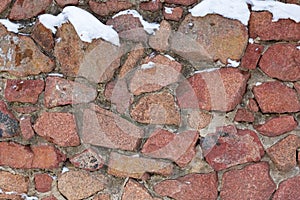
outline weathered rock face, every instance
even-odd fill
[[[8,6],[11,2],[13,0],[3,0],[0,6],[0,13],[4,11]]]
[[[119,11],[129,9],[131,6],[132,8],[132,3],[128,0],[121,1],[115,0],[108,0],[104,2],[99,2],[91,0],[90,2],[89,0],[89,5],[92,11],[98,15],[103,16],[105,16]]]
[[[171,12],[166,10],[168,9],[166,8],[165,7],[163,14],[165,19],[170,20],[176,21],[180,21],[181,18],[183,14],[183,9],[180,7],[177,7],[173,8],[168,8],[171,9]]]
[[[53,181],[52,177],[47,174],[36,174],[34,177],[34,181],[36,190],[39,192],[47,192],[51,190],[51,186]]]
[[[153,198],[148,192],[146,188],[139,183],[133,180],[134,179],[129,179],[125,186],[124,191],[122,197],[122,199],[131,200],[141,199],[146,200],[158,200],[158,198]]]
[[[160,24],[159,31],[158,29],[155,33],[155,35],[151,35],[149,38],[149,45],[154,49],[161,52],[165,51],[169,49],[169,39],[172,32],[171,27],[171,26],[168,21],[163,20]]]
[[[54,38],[52,33],[51,30],[46,28],[42,23],[38,22],[37,22],[31,34],[32,38],[46,51],[49,52],[53,52],[54,48]]]
[[[300,196],[300,192],[298,188],[298,186],[300,183],[300,178],[299,176],[295,176],[297,177],[290,178],[280,183],[278,188],[273,197],[274,200],[287,199],[296,199]]]
[[[11,192],[13,191],[19,193],[27,193],[29,185],[29,181],[28,178],[21,175],[13,174],[9,172],[4,171],[0,171],[0,186],[3,192]]]
[[[19,134],[20,133],[19,124],[19,123],[15,117],[8,109],[6,104],[2,101],[0,101],[0,138],[6,138],[13,137]]]
[[[56,0],[56,3],[61,7],[63,7],[67,5],[77,5],[79,1],[80,0]]]
[[[165,2],[170,4],[174,4],[185,5],[186,6],[191,5],[197,2],[196,0],[166,0]]]
[[[90,171],[94,171],[99,169],[103,166],[104,162],[103,158],[97,152],[90,148],[76,155],[74,155],[71,159],[70,157],[70,162],[75,166],[79,168],[84,169]]]
[[[264,49],[264,46],[257,44],[248,44],[247,48],[246,49],[243,57],[241,61],[241,67],[248,69],[256,69],[258,62]]]

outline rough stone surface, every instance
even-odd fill
[[[60,146],[77,146],[80,144],[80,140],[77,131],[74,115],[70,113],[48,112],[43,112],[39,117],[34,125],[34,129],[36,133],[50,142],[52,142]]]
[[[111,200],[110,195],[108,194],[98,194],[100,195],[96,195],[93,199],[94,200]]]
[[[272,22],[272,14],[268,12],[264,11],[266,12],[251,12],[251,14],[249,22],[249,29],[250,37],[253,38],[259,37],[262,40],[289,40],[287,41],[293,40],[297,41],[300,40],[300,25],[294,21],[289,19],[280,19],[280,20],[276,22]]]
[[[297,50],[297,45],[291,44],[276,44],[271,46],[267,49],[267,50],[263,55],[259,63],[259,66],[262,70],[265,73],[269,76],[273,78],[276,78],[285,81],[295,81],[300,80],[300,52],[298,48]]]
[[[300,147],[300,139],[298,136],[291,134],[278,142],[266,150],[267,153],[278,169],[282,171],[288,171],[290,170],[297,165],[297,161],[296,156],[297,152],[297,148]]]
[[[49,196],[41,199],[44,200],[56,200],[58,199],[54,196],[53,195]]]
[[[21,196],[17,195],[4,194],[0,194],[0,199],[7,200],[23,200],[23,198]]]
[[[217,175],[214,173],[210,173],[208,174],[189,174],[185,176],[172,180],[166,180],[159,183],[154,186],[154,191],[162,196],[167,196],[173,198],[177,200],[181,200],[204,199],[217,199],[218,193],[217,189],[218,185],[217,180]]]
[[[105,2],[98,2],[91,0],[90,2],[89,0],[89,5],[92,11],[97,14],[101,16],[104,16],[109,15],[113,13],[128,9],[132,7],[132,3],[130,1],[126,0],[122,1],[116,0],[108,0]]]
[[[48,6],[52,3],[52,0],[16,0],[16,2],[14,3],[9,16],[9,19],[13,20],[17,20],[28,19],[34,17],[39,14],[45,11]]]
[[[131,110],[130,114],[132,118],[136,121],[141,123],[154,124],[158,124],[179,125],[180,123],[180,117],[179,110],[178,110],[174,101],[174,98],[170,93],[166,92],[161,92],[163,93],[159,93],[146,95],[139,99],[139,100]]]
[[[248,44],[248,45],[245,51],[244,55],[241,60],[241,67],[247,69],[253,70],[257,68],[256,67],[263,51],[264,49],[265,48],[261,45],[257,44]]]
[[[198,139],[200,135],[195,131],[188,131],[178,134],[174,134],[168,131],[162,129],[158,129],[152,133],[143,146],[141,152],[146,155],[151,157],[158,158],[162,158],[169,159],[173,161],[181,167],[184,167],[192,160],[196,153],[195,146]]]
[[[20,130],[19,129],[19,124],[17,120],[13,114],[8,110],[7,106],[4,102],[0,100],[0,138],[4,138],[13,137],[19,134]]]
[[[281,182],[279,185],[279,186],[272,199],[275,200],[280,200],[282,199],[291,200],[299,198],[300,194],[299,188],[300,180],[300,176],[295,176],[297,177],[290,178],[286,180]]]
[[[162,4],[160,0],[151,0],[153,1],[145,2],[141,2],[140,5],[140,9],[147,11],[149,11],[154,12],[160,10],[162,8]]]
[[[155,35],[151,35],[149,38],[149,43],[150,47],[151,47],[156,50],[162,52],[167,51],[169,48],[169,39],[172,32],[171,26],[168,21],[164,20],[160,23],[160,28],[155,33]]]
[[[47,174],[36,174],[34,177],[35,187],[38,192],[47,192],[51,190],[51,186],[53,181],[52,177]]]
[[[82,152],[73,156],[74,157],[70,158],[70,162],[76,167],[90,171],[95,171],[103,167],[104,161],[100,154],[99,154],[95,151],[93,149],[89,148]]]
[[[8,6],[11,2],[13,0],[3,0],[0,6],[0,13],[4,11]]]
[[[54,48],[54,38],[51,30],[45,27],[42,23],[38,22],[37,22],[34,27],[33,32],[32,30],[31,36],[43,49],[49,52],[53,52]]]
[[[58,189],[67,199],[72,200],[78,200],[86,198],[104,189],[105,187],[106,178],[103,175],[91,174],[87,172],[81,171],[70,171],[61,175],[58,179]]]
[[[276,186],[269,174],[269,165],[265,162],[260,162],[260,163],[249,165],[240,170],[232,170],[224,173],[222,179],[222,186],[220,195],[221,199],[226,200],[239,199],[244,200],[251,199],[262,200],[269,199],[276,188]]]
[[[75,81],[72,81],[57,77],[48,77],[46,80],[46,84],[44,96],[44,101],[46,108],[50,108],[58,106],[66,105],[70,104],[87,103],[94,100],[97,96],[97,91],[93,88]]]
[[[207,135],[201,142],[201,147],[206,160],[216,171],[222,170],[233,166],[245,163],[252,162],[256,162],[260,160],[264,154],[264,149],[256,133],[250,130],[246,130],[236,129],[235,126],[225,126],[223,127],[218,127],[215,133]]]
[[[167,12],[165,7],[165,10],[164,8],[163,14],[165,19],[167,20],[180,21],[181,18],[183,14],[183,9],[180,7],[174,7],[176,8],[171,8],[172,13]]]
[[[247,107],[250,111],[254,112],[258,112],[259,110],[259,108],[256,101],[254,100],[256,99],[251,98],[249,100],[248,98],[248,103]]]
[[[40,107],[35,105],[31,106],[27,105],[23,106],[15,106],[17,105],[13,106],[12,105],[12,109],[16,112],[24,114],[32,114],[32,113],[37,111],[41,108]]]
[[[111,112],[97,106],[91,106],[91,109],[85,109],[83,112],[83,116],[82,139],[83,143],[106,147],[110,148],[114,148],[126,150],[136,150],[140,144],[142,138],[144,134],[143,130],[135,125],[115,114]]]
[[[254,122],[255,118],[254,119],[254,114],[246,109],[239,108],[241,109],[238,109],[234,118],[234,121],[241,122]]]
[[[41,94],[44,89],[44,81],[42,80],[17,80],[9,79],[6,81],[5,94],[5,99],[10,102],[12,102],[33,103],[33,104],[37,103],[39,95]]]
[[[297,97],[296,91],[286,86],[280,82],[278,81],[274,81],[272,82],[266,82],[254,87],[253,91],[255,98],[258,103],[260,108],[263,113],[279,113],[294,112],[298,112],[300,109],[300,105],[299,101]]]
[[[200,130],[208,126],[210,123],[212,119],[212,115],[209,113],[203,111],[193,110],[188,114],[187,118],[189,126],[194,129],[199,131]]]
[[[197,0],[166,0],[165,2],[170,4],[174,4],[185,5],[186,6],[191,5],[197,2]]]
[[[29,181],[28,178],[21,175],[13,174],[9,172],[4,171],[0,171],[0,187],[3,192],[11,192],[13,191],[19,193],[27,193],[29,185]]]
[[[273,137],[278,136],[293,130],[297,128],[297,123],[294,118],[293,116],[278,116],[280,117],[275,117],[268,120],[263,124],[255,125],[254,128],[261,134],[269,137]]]
[[[113,151],[110,155],[110,159],[108,165],[108,173],[115,176],[120,177],[131,177],[137,179],[147,179],[149,173],[153,174],[157,174],[165,176],[171,175],[173,172],[173,167],[172,163],[155,159],[140,157],[138,154],[130,156],[125,155],[114,152]]]
[[[139,199],[148,200],[156,200],[159,198],[154,198],[152,197],[144,186],[136,181],[132,179],[129,179],[124,188],[124,191],[122,195],[122,199],[125,200],[135,200]]]
[[[56,2],[60,7],[64,7],[68,5],[77,5],[79,1],[80,0],[56,0]]]
[[[129,86],[129,90],[135,95],[139,95],[143,93],[156,91],[166,86],[175,82],[180,78],[182,66],[181,64],[162,55],[158,55],[152,58],[148,57],[143,60],[141,66],[134,72],[133,76],[130,81]]]
[[[180,108],[195,108],[207,110],[230,111],[234,109],[241,101],[246,89],[247,81],[249,78],[249,74],[238,69],[232,68],[221,68],[213,71],[197,73],[180,84],[176,91],[176,95]]]
[[[30,140],[35,135],[34,131],[32,127],[31,118],[29,117],[24,117],[26,118],[21,118],[20,121],[20,125],[21,133],[22,137],[26,140]]]

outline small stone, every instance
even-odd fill
[[[290,200],[299,198],[300,194],[299,188],[300,182],[300,176],[294,176],[296,177],[288,178],[288,179],[281,182],[272,199],[275,200],[289,199]]]
[[[182,65],[176,61],[170,59],[162,55],[158,55],[154,57],[148,57],[143,60],[141,66],[134,73],[130,81],[129,86],[129,90],[135,95],[139,95],[143,93],[156,91],[162,89],[162,88],[175,82],[180,78],[181,73]],[[146,66],[145,68],[142,66]]]
[[[34,177],[35,187],[38,192],[43,192],[41,193],[47,192],[51,190],[51,186],[53,181],[52,177],[47,174],[38,174],[34,175]]]
[[[254,114],[246,109],[239,108],[241,109],[238,109],[234,118],[234,121],[239,122],[254,122],[255,118],[254,119]]]
[[[98,15],[103,16],[107,16],[116,12],[117,12],[131,8],[133,5],[129,0],[125,0],[121,1],[117,0],[108,0],[104,2],[98,2],[91,0],[90,2],[89,0],[89,5],[92,11]]]
[[[37,22],[34,27],[33,32],[32,30],[31,36],[42,48],[48,52],[52,53],[54,49],[54,38],[51,30],[45,27],[42,23],[38,22]]]
[[[189,126],[194,129],[199,131],[200,130],[208,126],[212,119],[212,115],[209,113],[203,111],[193,110],[188,113],[188,118],[187,118]]]
[[[259,108],[255,100],[256,99],[251,98],[249,100],[248,98],[248,103],[247,107],[250,111],[254,112],[258,112],[259,110]]]
[[[261,134],[269,137],[273,137],[278,136],[291,131],[297,128],[297,124],[298,125],[293,116],[278,116],[280,117],[275,117],[270,119],[263,124],[255,125],[254,128]]]
[[[183,8],[179,7],[174,7],[176,8],[169,8],[167,9],[171,9],[171,13],[170,13],[167,11],[165,10],[168,8],[164,8],[163,14],[165,19],[167,20],[180,21],[181,18],[183,14]]]
[[[237,165],[250,162],[256,162],[260,160],[264,154],[264,149],[256,133],[248,129],[244,130],[238,129],[237,130],[235,126],[229,125],[230,126],[218,127],[215,133],[207,135],[201,142],[201,147],[206,160],[214,169],[214,170],[218,171]]]
[[[136,155],[129,156],[117,153],[118,152],[112,152],[110,155],[110,159],[108,165],[108,173],[115,176],[120,177],[129,177],[137,179],[144,179],[147,177],[148,173],[153,174],[158,174],[163,176],[167,176],[172,174],[173,172],[173,167],[172,163],[155,159],[140,157],[138,154]]]
[[[36,16],[41,13],[45,11],[48,6],[52,3],[52,0],[16,0],[16,2],[14,3],[9,16],[9,19],[14,20],[22,20],[31,18]]]
[[[149,38],[149,43],[150,47],[151,47],[156,50],[162,52],[167,51],[169,48],[169,39],[172,32],[172,29],[170,23],[165,20],[163,20],[160,24],[159,31],[158,29],[155,33],[155,35],[151,35]]]
[[[124,188],[124,191],[122,195],[122,199],[125,200],[139,200],[137,199],[144,200],[153,200],[158,199],[152,197],[144,186],[136,181],[132,179],[129,179]]]
[[[300,137],[299,137],[295,135],[291,134],[278,142],[266,150],[267,153],[278,169],[282,171],[288,171],[290,170],[297,165],[297,161],[296,156],[297,152],[297,148],[300,147]]]
[[[269,174],[269,165],[265,162],[260,162],[260,163],[249,165],[239,170],[234,170],[228,171],[223,174],[222,181],[222,186],[220,196],[222,200],[243,199],[243,200],[250,199],[270,199],[272,194],[276,190],[276,185],[273,181]]]
[[[8,7],[12,0],[3,0],[0,6],[0,13],[1,13]]]
[[[207,174],[191,174],[171,180],[165,180],[159,183],[154,186],[154,191],[162,196],[167,196],[173,198],[177,200],[191,199],[217,199],[218,193],[217,186],[218,188],[218,182],[216,173],[211,173]]]
[[[72,104],[87,103],[92,101],[96,99],[97,95],[97,91],[93,88],[80,83],[64,79],[65,78],[53,77],[48,77],[46,80],[46,84],[44,97],[45,105],[48,108],[65,105]]]
[[[94,200],[111,200],[110,195],[108,194],[100,194],[96,195],[93,199]]]
[[[80,0],[56,0],[56,2],[60,7],[64,7],[68,5],[78,5],[79,1]]]
[[[19,129],[19,123],[13,114],[8,110],[7,106],[4,102],[0,100],[0,138],[4,138],[13,137],[19,134],[20,130]]]
[[[27,193],[29,185],[29,180],[28,178],[21,175],[15,174],[13,174],[9,172],[4,171],[0,171],[0,187],[3,192],[13,192],[11,191],[18,193]]]
[[[276,78],[285,81],[296,81],[300,80],[300,50],[297,49],[297,45],[291,44],[277,44],[270,46],[267,50],[263,55],[259,63],[259,66],[262,70],[265,73],[269,76],[273,78]]]
[[[105,185],[106,179],[103,175],[98,174],[91,174],[87,172],[83,171],[68,171],[70,172],[63,173],[58,179],[58,191],[68,199],[71,200],[78,200],[90,197],[92,195],[104,189]]]
[[[161,4],[160,0],[151,0],[153,1],[145,2],[141,2],[140,5],[140,9],[142,10],[154,12],[159,11],[162,7],[162,2]]]
[[[35,129],[36,133],[50,142],[52,142],[60,146],[66,147],[69,146],[76,146],[80,145],[80,140],[78,135],[77,132],[76,124],[74,115],[70,113],[48,112],[43,112],[39,117],[36,122],[34,126],[34,131]]]
[[[21,134],[23,138],[23,139],[28,140],[29,140],[33,137],[34,137],[35,134],[33,128],[32,129],[31,117],[24,117],[26,118],[21,118],[20,120],[20,124]]]
[[[253,70],[257,68],[256,67],[263,51],[264,49],[265,48],[261,45],[257,44],[248,44],[248,45],[245,51],[244,55],[241,60],[241,67],[247,69]]]
[[[40,108],[37,106],[36,105],[30,106],[24,105],[26,106],[22,106],[14,105],[16,106],[12,106],[12,109],[16,112],[24,114],[30,114],[39,110]]]
[[[264,11],[265,12],[251,12],[251,14],[249,22],[249,29],[250,37],[253,38],[259,37],[262,40],[275,40],[279,41],[284,40],[290,41],[292,40],[296,41],[300,40],[300,28],[299,24],[294,21],[290,19],[279,19],[278,21],[274,22],[272,19],[272,13]]]
[[[54,196],[53,195],[46,197],[42,198],[42,200],[56,200],[58,199]]]
[[[167,92],[161,92],[163,93],[159,93],[146,95],[139,99],[138,101],[133,107],[130,112],[131,117],[136,121],[141,123],[152,124],[160,124],[175,125],[179,125],[180,123],[180,114],[178,109],[177,108],[174,97],[169,93]]]
[[[253,90],[254,96],[258,103],[260,108],[263,113],[279,113],[294,112],[298,112],[300,109],[300,104],[298,100],[296,91],[293,89],[286,86],[280,82],[278,81],[274,81],[272,82],[266,82],[254,87]]]
[[[81,153],[74,155],[71,159],[70,157],[70,162],[76,167],[90,171],[95,171],[103,167],[104,161],[100,154],[99,154],[95,151],[94,150],[89,148],[90,149],[87,149]]]
[[[171,4],[177,4],[187,6],[191,5],[197,2],[197,0],[165,0],[166,3]]]
[[[33,103],[33,104],[37,103],[39,95],[41,94],[44,89],[44,81],[42,80],[15,80],[9,79],[6,81],[6,85],[4,94],[7,101],[12,102]]]

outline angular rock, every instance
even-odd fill
[[[19,129],[19,123],[13,114],[8,110],[7,106],[4,102],[0,100],[0,138],[4,138],[13,137],[19,134],[20,130]]]
[[[265,12],[251,12],[251,14],[249,22],[249,29],[250,37],[253,38],[259,37],[262,40],[285,40],[289,41],[292,40],[296,41],[300,40],[300,24],[295,22],[295,21],[288,19],[281,19],[276,22],[272,22],[272,14],[269,12],[263,11]]]
[[[176,91],[176,95],[180,108],[191,108],[202,109],[210,111],[210,110],[225,111],[225,112],[233,110],[241,101],[246,89],[247,82],[250,76],[249,73],[241,71],[235,68],[223,68],[215,70],[206,72],[207,71],[201,72],[196,74],[184,81],[180,84]]]
[[[165,0],[166,3],[173,4],[177,4],[187,6],[191,5],[197,2],[197,0]]]
[[[21,194],[22,193],[27,193],[29,185],[29,180],[28,178],[21,175],[13,174],[9,172],[4,171],[0,171],[0,187],[3,192],[16,192]]]
[[[98,174],[91,174],[87,172],[83,171],[68,171],[70,172],[63,173],[58,179],[58,189],[61,193],[63,195],[68,199],[71,200],[78,200],[86,198],[104,189],[105,187],[106,178],[102,175]]]
[[[245,51],[244,55],[241,60],[241,67],[247,69],[253,70],[257,68],[256,67],[263,51],[264,50],[264,46],[257,44],[248,44],[248,45]]]
[[[276,44],[271,46],[267,49],[267,50],[263,55],[259,63],[259,66],[262,70],[265,73],[269,76],[273,78],[276,78],[285,81],[296,81],[300,80],[300,51],[298,48],[297,50],[297,45],[291,44]],[[300,28],[300,23],[299,26]]]
[[[48,6],[52,3],[52,0],[16,0],[16,1],[13,5],[13,6],[9,15],[9,19],[14,20],[22,20],[31,18],[36,16],[41,13],[45,11]]]
[[[277,168],[282,171],[288,171],[290,170],[297,165],[297,161],[296,156],[297,152],[297,148],[300,147],[300,137],[299,137],[295,135],[291,134],[278,142],[266,150],[267,153]]]
[[[222,170],[233,166],[245,163],[252,162],[256,162],[260,160],[264,154],[264,149],[256,133],[250,130],[246,130],[236,129],[236,127],[231,125],[231,126],[218,127],[215,133],[207,135],[201,142],[201,147],[206,160],[216,171]]]
[[[98,15],[102,16],[106,16],[111,14],[117,12],[131,8],[134,5],[128,0],[121,1],[117,0],[108,0],[104,2],[98,2],[91,0],[90,2],[89,0],[89,5],[92,11]]]
[[[194,199],[217,199],[218,195],[218,189],[217,191],[218,184],[217,177],[216,173],[211,173],[207,174],[189,174],[185,176],[172,180],[166,180],[159,183],[154,186],[154,191],[162,196],[167,196],[173,198],[177,200]]]
[[[148,200],[156,200],[159,198],[154,198],[152,197],[144,186],[136,181],[132,179],[129,179],[124,188],[124,191],[122,195],[122,199],[127,200],[135,200],[139,199]]]
[[[258,112],[259,110],[259,108],[256,102],[253,98],[249,98],[251,99],[248,99],[248,103],[247,107],[250,111],[254,112]]]
[[[38,22],[37,22],[34,27],[33,32],[32,30],[31,36],[38,44],[39,45],[45,50],[52,53],[54,49],[54,38],[51,30],[45,27],[42,23]]]
[[[263,113],[279,113],[294,112],[298,112],[300,109],[300,104],[295,90],[286,86],[280,82],[278,81],[274,81],[272,82],[266,82],[254,87],[253,91],[255,98],[258,103],[260,108]]]
[[[176,82],[180,78],[182,66],[181,64],[162,55],[158,55],[152,58],[148,57],[142,61],[142,65],[134,72],[133,76],[130,81],[129,86],[129,90],[135,95],[139,95],[143,93],[156,91],[170,84]]]
[[[77,133],[77,129],[74,115],[70,113],[48,112],[43,112],[39,117],[36,122],[34,126],[34,129],[36,133],[50,142],[52,142],[60,146],[66,147],[69,146],[76,146],[80,145],[80,141],[79,137]]]
[[[248,35],[246,26],[236,20],[227,19],[218,15],[208,15],[204,17],[194,17],[190,14],[185,17],[185,18],[179,27],[177,32],[171,37],[171,50],[191,62],[196,64],[203,61],[214,61],[219,60],[226,65],[228,58],[234,60],[240,60],[248,42]]]
[[[11,2],[13,0],[3,0],[0,6],[0,13],[2,13],[8,6]]]
[[[299,198],[300,194],[299,188],[300,180],[300,176],[297,176],[293,177],[281,182],[279,185],[279,186],[272,199],[274,200],[289,199],[295,199]]]
[[[234,121],[241,122],[254,122],[255,118],[254,119],[254,114],[246,109],[239,108],[241,109],[238,109],[234,118]]]
[[[35,134],[33,128],[32,129],[31,117],[24,117],[26,118],[21,118],[20,120],[20,124],[21,134],[23,138],[23,139],[28,140],[29,140],[33,137],[34,137]]]
[[[155,12],[161,9],[162,8],[162,4],[160,0],[151,0],[153,1],[145,2],[141,2],[140,5],[140,9],[147,11]]]
[[[170,24],[165,20],[163,20],[160,24],[159,31],[158,29],[155,33],[155,35],[151,35],[149,38],[149,43],[150,47],[151,47],[156,50],[162,52],[167,51],[169,48],[169,39],[172,32],[172,28]]]
[[[96,195],[93,199],[94,200],[111,200],[110,195],[108,194],[98,194],[100,195]]]
[[[146,141],[141,151],[144,154],[151,157],[169,159],[173,161],[181,167],[184,167],[192,160],[196,153],[195,146],[198,139],[200,135],[195,131],[189,131],[183,132],[179,134],[174,134],[168,131],[161,129],[157,129],[159,130],[154,131]]]
[[[112,152],[110,155],[110,159],[108,165],[108,170],[107,172],[112,175],[119,177],[129,177],[137,179],[145,179],[148,177],[148,173],[155,174],[157,174],[165,176],[171,175],[173,172],[173,167],[172,163],[155,159],[140,157],[138,154],[136,155],[129,156],[117,153],[118,152]]]
[[[163,93],[159,93],[146,95],[139,99],[139,100],[133,107],[130,112],[131,117],[136,121],[141,123],[152,124],[160,124],[175,125],[179,125],[180,123],[180,114],[178,109],[176,105],[174,97],[169,93],[167,92],[161,92]]]
[[[60,7],[64,7],[68,5],[77,5],[79,2],[79,0],[56,0],[56,2]]]
[[[33,104],[37,103],[39,95],[41,94],[44,89],[44,81],[42,80],[17,80],[9,79],[6,81],[6,85],[4,93],[5,99],[10,102],[12,102],[33,103]]]
[[[84,84],[83,84],[62,78],[56,77],[48,77],[46,80],[46,84],[44,98],[45,106],[48,108],[65,105],[72,104],[87,103],[92,101],[96,99],[97,95],[97,90]]]
[[[70,158],[70,162],[76,167],[90,171],[95,171],[101,168],[102,168],[103,164],[104,164],[104,160],[101,156],[101,155],[97,153],[97,152],[90,148],[82,152],[73,156],[74,157]]]
[[[97,106],[92,106],[92,109],[85,109],[83,112],[83,119],[82,132],[81,134],[83,143],[88,144],[110,148],[114,148],[133,151],[139,147],[142,138],[144,134],[143,130],[135,125],[115,114],[111,112]]]
[[[254,128],[261,134],[269,137],[273,137],[278,136],[293,130],[297,128],[297,124],[298,125],[293,116],[278,116],[280,117],[275,117],[270,119],[263,124],[255,125]]]
[[[163,13],[165,19],[167,20],[180,21],[181,18],[183,14],[183,8],[179,7],[172,8],[166,8],[165,6]],[[171,12],[168,10],[169,9],[171,10]]]
[[[200,130],[208,126],[212,119],[212,115],[209,113],[203,111],[193,110],[192,111],[188,113],[188,118],[187,118],[189,126],[194,129],[199,131]]]
[[[52,177],[47,174],[36,174],[35,176],[34,174],[35,189],[39,192],[47,192],[51,190],[51,186],[53,181]]]
[[[220,196],[222,200],[243,199],[261,199],[259,200],[269,199],[276,188],[276,184],[273,181],[269,174],[269,165],[265,162],[260,162],[260,163],[249,165],[239,170],[232,170],[224,173],[222,179],[222,186]]]

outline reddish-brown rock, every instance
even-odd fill
[[[143,130],[135,125],[115,114],[111,112],[97,106],[93,105],[91,109],[86,109],[83,111],[82,139],[83,143],[110,148],[114,148],[133,151],[139,147],[141,140],[144,134]]]
[[[188,113],[188,117],[187,118],[189,126],[194,129],[199,131],[200,130],[208,126],[212,119],[212,115],[209,113],[202,111],[197,110],[193,110]]]
[[[52,0],[16,0],[15,3],[14,3],[9,16],[9,19],[14,20],[22,20],[31,18],[36,16],[41,13],[45,11],[48,6],[52,3]]]
[[[50,108],[58,106],[70,104],[87,103],[92,101],[97,97],[97,93],[96,89],[93,88],[81,83],[73,81],[58,77],[48,77],[46,80],[46,84],[44,98],[46,108]]]
[[[263,113],[279,113],[294,112],[298,112],[300,109],[300,104],[295,90],[286,86],[282,83],[278,81],[274,81],[272,82],[266,82],[254,87],[253,91],[255,98],[258,103],[260,108]]]
[[[222,200],[230,200],[235,199],[246,200],[251,199],[262,200],[269,199],[276,188],[276,185],[271,178],[269,174],[269,165],[265,162],[260,162],[260,163],[249,165],[239,170],[232,170],[224,173],[222,179],[222,186],[220,196]]]
[[[108,0],[104,2],[98,2],[91,0],[90,2],[89,0],[89,5],[92,11],[97,14],[101,16],[106,16],[111,14],[117,12],[131,8],[134,5],[128,0],[121,1],[119,0]]]
[[[259,66],[262,70],[265,73],[269,76],[273,78],[276,78],[285,81],[295,81],[300,80],[300,51],[298,48],[297,50],[297,45],[291,44],[276,44],[271,46],[270,46],[267,50],[263,55],[259,63]]]
[[[58,199],[54,196],[53,195],[46,197],[42,198],[42,200],[56,200]]]
[[[165,0],[166,3],[173,4],[178,4],[182,5],[187,6],[191,5],[197,2],[197,0]]]
[[[242,108],[239,108],[236,113],[235,118],[234,116],[234,121],[241,122],[254,122],[254,114],[246,109]]]
[[[97,153],[97,152],[90,148],[82,152],[73,156],[74,157],[70,158],[70,162],[76,167],[84,169],[90,171],[95,171],[101,168],[102,168],[103,164],[104,164],[104,160],[101,155]]]
[[[139,99],[139,100],[133,107],[130,112],[131,117],[136,121],[141,123],[152,124],[158,124],[179,125],[180,123],[180,114],[178,109],[176,105],[174,97],[169,93],[167,92],[161,92],[163,93],[159,93],[146,95]]]
[[[248,44],[248,45],[245,51],[244,55],[241,60],[241,67],[247,69],[252,69],[252,70],[256,69],[256,67],[263,51],[264,49],[265,48],[261,45],[257,44]]]
[[[176,91],[176,95],[180,108],[198,108],[206,110],[230,111],[234,109],[241,101],[246,89],[247,82],[249,78],[249,73],[241,71],[235,68],[222,68],[216,70],[205,72],[198,73],[184,81],[180,84]]]
[[[0,174],[0,187],[3,192],[10,192],[23,193],[27,193],[29,185],[29,180],[28,178],[21,175],[15,174],[13,174],[9,172],[3,171],[1,169]]]
[[[19,124],[17,120],[13,114],[8,110],[7,106],[4,102],[0,100],[0,138],[14,137],[14,136],[18,135],[20,131],[19,128]]]
[[[300,94],[300,82],[295,82],[294,84],[294,88],[295,88],[298,94]]]
[[[218,195],[218,191],[217,189],[218,185],[217,180],[217,175],[214,173],[207,174],[189,174],[185,176],[172,180],[166,180],[159,183],[154,186],[154,191],[162,196],[167,196],[173,198],[177,200],[183,200],[206,199],[211,199],[209,200],[217,199]]]
[[[278,142],[266,150],[267,153],[278,169],[282,171],[288,171],[290,170],[297,165],[297,161],[296,157],[297,152],[297,148],[300,147],[300,137],[299,137],[295,135],[291,134]]]
[[[0,13],[4,11],[8,6],[11,2],[13,0],[3,0],[0,6]]]
[[[161,52],[167,51],[169,48],[169,39],[171,35],[172,31],[172,28],[168,21],[164,20],[160,23],[159,31],[158,29],[155,33],[155,35],[151,35],[149,38],[149,45],[154,49]]]
[[[49,52],[53,52],[54,48],[54,38],[51,30],[45,27],[42,23],[38,22],[39,23],[36,23],[33,30],[31,34],[31,36],[38,44],[39,45],[45,50]]]
[[[179,7],[171,8],[166,8],[165,6],[163,13],[165,19],[167,20],[180,21],[181,18],[183,14],[183,8]]]
[[[138,154],[130,156],[125,155],[117,153],[118,152],[112,152],[110,155],[110,159],[108,165],[108,173],[115,176],[120,177],[130,177],[138,179],[145,179],[148,177],[148,173],[155,174],[157,174],[165,176],[171,175],[173,171],[173,167],[172,163],[156,159],[141,157]]]
[[[281,135],[285,133],[293,130],[297,127],[297,123],[294,118],[293,116],[278,116],[280,117],[275,117],[268,120],[263,124],[255,125],[254,128],[261,134],[269,137],[273,137]]]
[[[27,106],[29,105],[21,106],[16,105],[12,106],[12,107],[15,112],[16,112],[24,114],[30,114],[39,110],[40,109],[39,106],[34,105],[32,106]]]
[[[141,2],[140,5],[140,9],[147,11],[149,11],[154,12],[160,10],[162,8],[162,4],[160,0],[151,0],[153,1],[145,2]]]
[[[47,174],[35,174],[34,177],[35,187],[38,192],[47,192],[51,190],[51,186],[53,181],[52,177]]]
[[[289,200],[298,199],[300,195],[299,184],[300,186],[300,177],[299,175],[288,179],[281,182],[272,199],[273,200],[283,200],[281,199]]]
[[[259,110],[259,108],[256,101],[254,100],[256,99],[251,98],[249,100],[248,98],[248,103],[247,107],[250,111],[254,112],[258,112]]]
[[[264,154],[264,149],[256,133],[250,130],[245,130],[237,129],[232,125],[230,126],[218,127],[215,133],[207,135],[201,142],[201,147],[206,160],[216,171],[222,170],[233,166],[245,163],[252,162],[256,162],[260,160]]]
[[[7,200],[23,200],[23,198],[21,196],[17,195],[4,194],[0,194],[0,199]]]
[[[111,200],[110,195],[108,194],[99,194],[95,196],[94,196],[93,200]]]
[[[44,89],[44,81],[42,80],[16,80],[8,79],[6,82],[5,92],[4,94],[7,101],[12,102],[33,103],[33,104],[37,103],[39,95],[41,94]]]
[[[52,142],[60,146],[77,146],[80,144],[80,140],[78,135],[77,133],[77,129],[74,115],[70,113],[48,112],[43,112],[39,117],[36,122],[34,126],[34,131],[35,129],[36,133],[50,142]]]
[[[253,38],[259,37],[262,40],[289,40],[287,41],[293,40],[297,41],[300,40],[300,25],[294,21],[289,19],[281,19],[276,22],[272,22],[272,14],[269,12],[264,11],[266,12],[251,12],[251,14],[249,22],[249,29],[250,37]]]
[[[20,125],[21,133],[22,137],[26,140],[30,140],[35,134],[33,128],[32,129],[31,117],[24,117],[26,118],[21,118],[20,121]]]
[[[124,191],[122,195],[122,199],[125,200],[139,200],[137,199],[144,200],[154,200],[159,198],[154,198],[152,197],[144,186],[136,181],[132,179],[129,179],[124,188]]]
[[[287,3],[300,5],[300,1],[298,0],[286,0],[285,2]]]
[[[79,1],[80,0],[55,0],[57,4],[61,7],[65,7],[67,5],[77,5]]]

